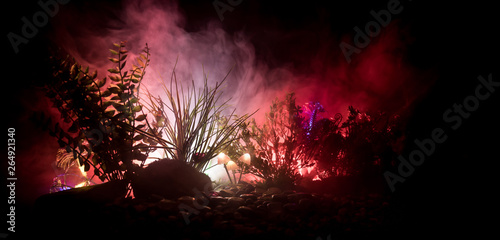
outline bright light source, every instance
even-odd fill
[[[251,161],[251,157],[250,154],[246,153],[245,154],[241,156],[238,160],[248,165],[250,165]]]
[[[79,169],[83,176],[86,177],[87,177],[87,174],[86,174],[84,165],[80,165],[82,166],[79,166]]]
[[[227,170],[237,170],[238,168],[237,164],[233,161],[230,160],[226,165]]]
[[[231,159],[225,154],[223,153],[219,153],[218,157],[217,155],[218,163],[219,164],[224,164],[228,163]]]

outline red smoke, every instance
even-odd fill
[[[255,34],[242,31],[231,33],[224,31],[221,21],[215,18],[195,32],[188,32],[183,28],[186,21],[175,3],[159,5],[149,1],[125,2],[120,11],[105,8],[101,11],[90,10],[74,12],[67,9],[61,17],[65,19],[56,23],[55,41],[84,64],[101,70],[102,75],[109,66],[107,49],[115,42],[126,40],[132,53],[137,52],[148,42],[152,53],[151,66],[144,82],[150,89],[156,89],[157,79],[168,80],[176,59],[179,58],[176,69],[179,80],[189,83],[193,78],[198,85],[202,83],[204,71],[212,85],[223,78],[230,68],[235,66],[228,78],[225,95],[232,98],[231,104],[236,108],[238,113],[252,112],[256,109],[261,109],[256,118],[262,117],[272,99],[283,96],[287,91],[295,91],[300,103],[315,100],[321,102],[331,114],[347,112],[347,106],[351,105],[364,110],[397,111],[411,104],[415,98],[424,93],[432,81],[427,74],[423,74],[406,62],[405,56],[407,45],[411,43],[407,31],[395,20],[381,31],[361,53],[352,55],[352,63],[347,63],[338,46],[340,38],[327,34],[320,33],[314,37],[319,37],[321,41],[316,53],[304,53],[309,61],[302,61],[303,66],[293,66],[287,62],[276,64],[272,67],[266,63],[266,59],[257,58],[252,40],[256,38]],[[275,52],[289,52],[289,58],[300,58],[301,50],[285,38],[281,48]],[[298,38],[303,40],[308,32],[278,32],[289,35],[288,39]],[[350,42],[353,32],[344,33],[341,39]],[[112,18],[100,15],[109,11],[117,17]],[[95,19],[110,19],[106,22],[97,24]],[[90,19],[87,25],[79,19]]]
[[[331,116],[338,112],[346,117],[348,105],[367,111],[386,111],[392,113],[402,111],[426,91],[433,81],[430,74],[423,73],[406,61],[407,46],[412,43],[407,29],[395,20],[382,30],[361,53],[352,55],[352,63],[347,63],[338,46],[341,40],[352,42],[353,32],[325,33],[323,29],[313,34],[307,31],[286,31],[262,24],[259,29],[274,33],[276,38],[282,40],[278,48],[256,49],[255,42],[259,42],[258,48],[266,47],[258,33],[243,30],[230,33],[224,30],[224,23],[215,18],[191,32],[185,30],[186,19],[176,3],[168,3],[158,4],[152,1],[127,1],[118,6],[103,3],[98,6],[76,3],[66,5],[52,21],[53,30],[49,36],[50,40],[72,55],[83,65],[99,71],[99,78],[103,78],[111,64],[108,60],[109,50],[114,42],[127,41],[131,59],[148,43],[151,50],[151,63],[143,83],[151,90],[157,89],[157,79],[169,80],[170,73],[178,57],[178,63],[176,68],[178,79],[188,84],[193,80],[200,85],[203,80],[203,72],[208,75],[209,84],[214,86],[216,81],[221,81],[231,67],[235,66],[226,82],[227,86],[224,90],[225,96],[232,97],[230,104],[241,114],[261,110],[254,116],[258,121],[262,119],[272,100],[277,97],[283,98],[285,93],[292,91],[296,93],[298,105],[310,101],[319,101]],[[281,59],[303,59],[299,61],[271,61],[260,55],[256,54],[257,50],[267,53],[281,53]],[[309,46],[306,51],[301,49],[302,45]],[[162,95],[158,90],[154,95]],[[225,21],[231,21],[228,15]]]

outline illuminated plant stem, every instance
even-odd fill
[[[236,171],[232,170],[234,180],[235,180],[235,184],[239,183],[237,181],[236,183],[236,179],[235,172]]]
[[[228,170],[226,166],[226,164],[223,164],[229,179],[232,185],[233,183],[233,182],[230,175]]]
[[[241,180],[242,176],[245,169],[245,166],[242,167],[244,168],[240,170],[240,175],[238,180],[238,184]]]

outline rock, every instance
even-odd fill
[[[137,213],[143,213],[147,210],[147,206],[144,204],[137,204],[133,206],[133,208],[136,214]]]
[[[263,212],[268,210],[267,205],[266,203],[266,205],[262,204],[257,206],[257,210],[262,211],[263,211]]]
[[[46,205],[40,207],[52,207],[52,205],[61,209],[64,209],[66,204],[71,205],[75,205],[75,207],[79,208],[78,204],[83,204],[87,202],[95,204],[104,204],[113,203],[117,199],[123,198],[126,195],[128,182],[124,180],[116,180],[100,184],[77,188],[43,195],[36,200],[35,207],[39,205]]]
[[[297,193],[293,190],[286,190],[282,192],[284,193],[282,194],[288,195]]]
[[[323,195],[283,192],[273,195],[265,195],[272,198],[268,201],[258,199],[250,203],[254,199],[262,196],[254,194],[244,194],[232,197],[211,196],[204,200],[185,195],[173,200],[167,199],[158,200],[122,198],[118,201],[99,206],[95,209],[80,205],[70,210],[84,209],[84,211],[77,211],[78,215],[65,209],[68,213],[66,217],[73,217],[70,223],[65,217],[63,223],[67,228],[69,234],[74,228],[75,222],[82,226],[97,215],[105,224],[99,230],[108,232],[110,236],[115,235],[121,238],[140,238],[145,232],[154,239],[204,239],[314,239],[320,236],[324,239],[329,238],[326,234],[333,236],[351,238],[370,236],[377,238],[381,232],[391,226],[384,218],[385,211],[382,205],[389,199],[383,198],[372,201],[368,198],[354,197],[332,197]],[[61,216],[54,217],[52,212],[58,209],[47,209],[47,215],[42,215],[37,218],[33,222],[48,229],[56,222],[60,225]],[[179,208],[179,202],[199,204],[198,206]],[[88,234],[90,238],[98,235],[89,229]],[[83,220],[78,220],[85,215],[89,216]],[[286,200],[282,202],[282,196],[286,196]],[[36,230],[41,229],[37,225]],[[204,203],[208,202],[209,207]]]
[[[294,203],[287,203],[283,205],[283,208],[285,211],[294,212],[298,210],[298,205]]]
[[[206,213],[210,212],[213,210],[208,206],[202,206],[199,208],[197,209],[201,211],[199,212]]]
[[[105,206],[111,204],[117,204],[117,199],[123,199],[127,192],[128,181],[123,180],[114,180],[106,183],[51,193],[40,196],[36,201],[34,207],[34,215],[39,229],[49,229],[54,227],[54,222],[57,222],[58,227],[61,226],[58,236],[63,236],[66,232],[70,233],[75,224],[84,224],[87,222],[91,222],[95,215],[100,214],[101,209]]]
[[[271,201],[272,199],[272,195],[264,195],[260,197],[258,197],[258,200],[267,201]]]
[[[299,200],[299,204],[298,205],[300,210],[305,211],[310,211],[313,207],[313,201],[311,199],[307,198],[304,198]]]
[[[180,212],[179,210],[178,216],[182,219],[184,219],[184,222],[187,224],[191,223],[190,222],[190,216],[193,214],[188,212],[188,211],[181,210]]]
[[[243,194],[248,194],[254,192],[255,188],[255,187],[249,184],[244,184],[246,185],[241,186],[237,193],[236,192],[236,196]]]
[[[244,206],[240,206],[236,211],[240,213],[243,217],[252,218],[256,217],[257,215],[255,211],[252,208]]]
[[[220,196],[225,197],[231,197],[235,196],[235,192],[231,190],[226,190],[224,189],[220,191],[219,194]]]
[[[216,231],[225,231],[231,227],[231,223],[230,222],[226,220],[221,220],[223,221],[218,221],[214,222],[213,227]]]
[[[167,199],[162,199],[162,200],[158,202],[158,205],[159,209],[166,211],[171,211],[177,208],[178,204],[177,202]]]
[[[250,193],[254,191],[255,189],[255,187],[253,185],[249,184],[247,184],[242,190],[246,193]]]
[[[246,199],[245,201],[245,205],[248,206],[253,205],[254,204],[254,200],[250,199]]]
[[[180,205],[182,203],[187,205],[192,206],[195,199],[194,197],[188,196],[182,196],[177,199],[177,201]]]
[[[227,203],[228,199],[224,197],[216,196],[212,196],[211,198],[210,196],[210,200],[209,204],[213,206],[217,206],[218,205]]]
[[[245,200],[243,198],[237,197],[230,197],[227,202],[227,205],[231,207],[238,207],[244,204]]]
[[[161,196],[167,199],[176,199],[182,196],[193,196],[197,193],[192,190],[203,191],[207,191],[212,190],[211,180],[207,175],[198,171],[194,168],[181,161],[173,160],[163,159],[147,165],[148,167],[139,172],[137,177],[133,179],[132,184],[134,191],[134,196],[137,198],[149,198],[154,194]]]
[[[287,200],[290,202],[298,203],[299,201],[300,200],[304,198],[312,198],[312,195],[308,193],[292,193],[294,194],[290,194],[287,196]]]
[[[257,199],[257,196],[253,194],[242,194],[238,197],[240,197],[246,200],[249,199],[253,200],[254,201],[258,200]]]
[[[254,191],[256,194],[261,195],[267,191],[263,188],[257,187],[256,187]]]
[[[243,194],[244,194],[246,193],[242,190],[238,190],[235,194],[234,196],[239,196]]]
[[[234,219],[238,220],[242,220],[243,219],[243,215],[239,212],[238,213],[237,211],[233,213],[233,215]]]
[[[271,201],[276,202],[281,202],[283,203],[287,201],[287,196],[282,194],[275,194],[271,196],[273,197],[272,198]]]
[[[224,212],[225,206],[223,205],[216,205],[214,209],[216,213],[221,213],[222,215],[223,210]]]
[[[272,195],[274,194],[278,194],[282,192],[280,188],[275,187],[271,187],[264,193]]]
[[[283,209],[282,208],[282,203],[278,202],[271,202],[267,204],[267,208],[270,212],[275,213],[281,213]]]

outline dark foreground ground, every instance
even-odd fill
[[[199,193],[195,197],[185,196],[172,200],[156,197],[146,199],[116,198],[110,201],[111,196],[123,193],[109,191],[82,197],[47,195],[38,199],[36,204],[28,212],[19,207],[17,214],[17,235],[10,234],[8,238],[23,239],[39,238],[62,239],[255,239],[303,239],[322,240],[345,239],[422,239],[427,237],[444,238],[462,236],[477,240],[491,232],[494,222],[485,216],[494,214],[494,209],[487,203],[493,200],[481,193],[485,191],[464,193],[464,185],[457,191],[450,191],[443,189],[422,188],[418,191],[412,187],[410,192],[403,188],[394,193],[377,194],[363,193],[314,193],[303,190],[293,191],[284,191],[278,188],[261,189],[248,185],[241,185],[236,188],[225,188],[206,195]],[[410,188],[413,184],[410,180],[407,184]]]
[[[92,239],[315,239],[362,239],[387,236],[394,232],[395,214],[391,205],[391,199],[378,194],[366,194],[362,196],[324,194],[290,191],[283,191],[279,188],[257,189],[251,185],[239,185],[238,187],[228,188],[214,192],[208,195],[198,194],[196,198],[187,196],[174,200],[160,198],[142,199],[124,199],[116,200],[112,203],[96,204],[76,200],[74,204],[65,205],[65,210],[35,209],[34,227],[41,235],[57,239],[77,238]]]

